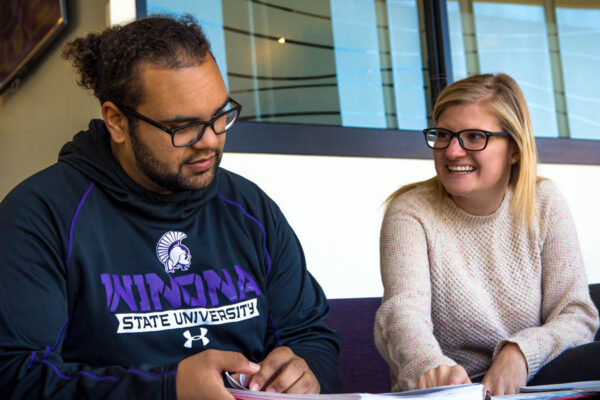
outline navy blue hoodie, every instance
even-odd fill
[[[93,120],[88,131],[81,132],[61,150],[58,163],[29,178],[14,189],[0,205],[0,398],[121,398],[174,399],[177,362],[206,348],[239,351],[258,363],[278,345],[288,346],[308,363],[326,393],[338,389],[336,365],[338,350],[337,334],[322,323],[329,309],[321,288],[307,271],[300,243],[276,204],[252,182],[221,168],[212,184],[204,190],[162,195],[146,190],[135,183],[122,169],[111,153],[108,133],[102,121]]]

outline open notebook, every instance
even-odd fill
[[[571,382],[567,383],[546,385],[520,387],[520,393],[511,395],[499,396],[492,396],[492,399],[513,400],[548,400],[569,399],[600,398],[600,381],[582,381],[580,382]]]
[[[548,392],[546,391],[574,391],[572,390],[582,391],[590,393],[600,393],[600,380],[596,380],[592,381],[585,381],[573,382],[556,384],[533,386],[520,387],[520,391],[523,393]]]
[[[446,386],[429,389],[394,393],[375,394],[365,393],[329,394],[300,395],[288,394],[271,393],[238,389],[230,389],[230,391],[237,400],[288,400],[324,400],[347,399],[351,400],[356,399],[385,399],[396,398],[404,400],[416,399],[439,400],[445,399],[450,400],[483,400],[483,386],[480,384],[471,384],[467,385]]]

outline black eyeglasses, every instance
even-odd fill
[[[210,126],[217,135],[224,133],[235,125],[239,118],[242,106],[230,97],[224,107],[224,111],[215,116],[209,121],[198,121],[173,128],[170,128],[161,123],[141,114],[130,108],[122,105],[116,104],[119,109],[125,113],[135,117],[148,123],[167,133],[171,136],[173,146],[178,147],[184,147],[189,146],[197,142],[202,138],[206,128]]]
[[[442,128],[429,128],[423,130],[428,147],[438,150],[445,149],[450,145],[452,138],[456,137],[461,147],[466,150],[471,151],[481,151],[485,149],[491,136],[511,137],[509,133],[503,132],[493,132],[477,129],[467,129],[455,132]]]

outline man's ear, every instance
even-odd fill
[[[107,101],[102,104],[102,115],[106,126],[111,136],[112,141],[119,144],[125,142],[129,132],[128,131],[129,127],[127,118],[125,116],[113,102]]]

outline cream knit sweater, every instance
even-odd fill
[[[380,241],[381,271],[384,288],[383,302],[376,315],[375,340],[378,349],[391,367],[392,391],[415,389],[419,375],[439,365],[462,365],[471,376],[485,372],[490,366],[495,356],[506,342],[516,342],[527,359],[529,379],[543,366],[566,349],[591,341],[598,326],[598,314],[589,296],[586,277],[574,224],[564,199],[552,183],[546,180],[537,185],[536,205],[540,223],[536,224],[532,233],[515,225],[510,207],[513,192],[509,189],[497,211],[490,216],[474,216],[465,212],[447,197],[440,210],[436,210],[437,200],[431,189],[419,187],[403,194],[392,201],[387,210],[382,225]]]

